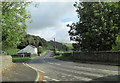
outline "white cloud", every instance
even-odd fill
[[[31,33],[34,35],[39,36],[46,39],[47,40],[51,39],[56,33],[55,32],[54,28],[44,28],[46,29],[39,30],[35,32]]]
[[[32,11],[31,12],[32,17],[33,21],[33,23],[32,24],[28,24],[28,27],[27,32],[30,34],[37,35],[47,40],[53,40],[54,36],[55,37],[57,41],[62,42],[70,43],[70,40],[68,32],[69,31],[69,27],[65,26],[68,24],[77,21],[77,15],[75,11],[75,8],[73,6],[74,3],[65,3],[61,2],[63,3],[49,2],[51,3],[47,2],[44,2],[43,4],[42,2],[38,8],[33,7],[35,8],[31,7],[33,6],[28,7],[28,10]],[[62,19],[66,19],[64,18],[69,18],[72,20],[70,21],[65,23],[61,22]]]

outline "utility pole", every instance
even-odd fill
[[[55,37],[54,40],[54,54],[56,54],[56,46]]]

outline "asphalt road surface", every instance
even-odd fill
[[[48,50],[48,52],[44,55],[32,60],[28,62],[29,65],[41,71],[42,73],[43,71],[44,79],[43,81],[48,81],[46,82],[51,81],[74,81],[78,82],[82,81],[86,82],[97,81],[118,81],[118,66],[105,65],[95,64],[83,63],[79,63],[64,61],[58,60],[52,57],[53,53],[53,52]]]

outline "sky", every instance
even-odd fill
[[[55,37],[56,39],[56,41],[66,43],[73,43],[73,41],[70,41],[70,37],[68,33],[68,32],[70,28],[65,25],[70,24],[76,21],[77,23],[78,19],[75,7],[73,6],[74,2],[40,2],[37,8],[32,4],[26,8],[28,9],[26,10],[30,11],[32,18],[30,18],[34,21],[31,23],[27,23],[28,28],[27,29],[27,33],[32,35],[41,36],[39,37],[43,38],[48,41],[53,40]]]

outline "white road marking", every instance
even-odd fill
[[[49,78],[51,77],[45,76],[43,77],[46,78],[50,79],[54,81],[60,81],[60,80]]]
[[[61,70],[71,72],[79,74],[83,74],[84,75],[85,74],[89,76],[99,77],[103,77],[105,75],[96,74],[90,73],[79,71],[72,71],[65,69],[58,68],[60,69],[58,70]],[[56,67],[55,69],[57,69]]]
[[[69,75],[67,76],[71,76],[73,75]]]
[[[55,64],[53,63],[48,63],[51,64]]]
[[[48,80],[43,80],[43,82],[46,82]]]
[[[63,75],[71,77],[71,76],[82,81],[88,81],[93,80],[91,78],[78,76],[73,76],[69,74],[66,74],[62,73]]]
[[[25,65],[26,65],[37,71],[39,71],[43,73],[46,73],[44,71],[37,69],[36,68],[31,66],[26,63]]]
[[[57,63],[52,63],[48,62],[48,64],[60,65],[62,65]]]
[[[46,78],[48,78],[48,76],[43,76]]]
[[[64,77],[66,76],[61,76]]]
[[[85,69],[85,70],[96,71],[105,72],[106,73],[115,75],[118,74],[118,71],[109,70],[99,69],[92,68],[84,67],[74,66],[74,68]]]
[[[62,65],[60,64],[54,64],[57,65]]]
[[[80,77],[76,76],[72,76],[75,78],[79,79],[83,81],[89,81],[93,79],[90,78],[82,77],[78,76]]]
[[[114,75],[118,75],[118,71],[112,70],[100,69],[91,68],[85,67],[73,66],[75,67],[67,67],[69,68],[73,68],[77,69],[75,68],[82,69],[90,71],[96,71],[99,72],[97,71],[101,72],[109,74],[107,75],[112,75],[110,74]],[[51,64],[58,65],[62,65],[61,64],[55,63],[56,64],[52,63],[48,63]]]
[[[61,80],[51,79],[54,81],[59,81]]]

